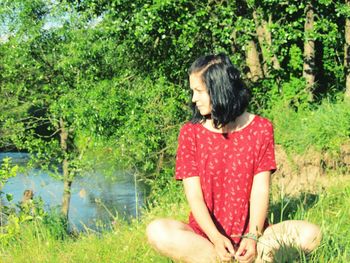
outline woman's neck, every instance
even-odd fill
[[[242,129],[249,125],[250,123],[253,119],[255,115],[252,114],[246,111],[244,113],[237,117],[235,121],[231,122],[224,126],[218,129],[216,128],[215,127],[212,119],[207,119],[203,124],[204,127],[214,132],[223,133],[228,133],[241,130]]]

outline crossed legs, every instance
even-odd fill
[[[197,234],[187,225],[181,222],[169,219],[159,219],[150,223],[147,228],[147,236],[151,245],[162,254],[180,262],[197,263],[212,263],[219,262],[214,248],[211,242],[207,239]]]
[[[168,219],[158,219],[151,222],[147,228],[147,236],[151,245],[162,254],[171,258],[179,262],[198,263],[213,263],[220,261],[211,242],[205,238],[197,234],[187,225],[179,221]],[[294,248],[296,251],[300,250],[306,252],[310,252],[319,245],[321,238],[321,233],[319,227],[305,221],[292,220],[282,222],[278,224],[270,226],[264,231],[263,235],[259,240],[257,247],[258,255],[255,262],[285,262],[284,253],[278,253],[285,249],[289,250]]]

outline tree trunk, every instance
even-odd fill
[[[280,64],[277,58],[277,57],[272,50],[272,40],[271,33],[268,28],[268,22],[264,20],[258,13],[255,9],[253,12],[253,16],[255,24],[256,31],[260,47],[262,52],[263,62],[263,66],[264,74],[265,76],[269,76],[269,66],[272,65],[273,69],[278,70],[280,69]],[[270,21],[269,21],[270,24],[272,22]]]
[[[253,81],[255,81],[254,82],[263,77],[263,73],[260,62],[259,55],[258,51],[257,50],[255,42],[251,40],[247,43],[246,50],[246,63],[249,68],[250,72],[250,73],[247,74],[247,77]]]
[[[304,79],[305,77],[307,91],[309,92],[310,100],[314,99],[313,98],[312,89],[315,83],[315,76],[314,72],[315,62],[315,43],[313,37],[310,35],[313,33],[314,29],[314,12],[313,7],[311,3],[309,3],[306,7],[305,12],[306,10],[306,16],[304,28],[304,33],[305,37],[304,42],[304,52],[303,75]]]
[[[65,126],[65,122],[64,122],[63,118],[60,118],[60,143],[61,149],[64,155],[64,158],[62,164],[63,176],[64,186],[63,190],[62,209],[62,213],[64,217],[68,220],[68,215],[70,202],[71,194],[71,189],[72,181],[69,174],[68,164],[69,164],[67,153],[68,148],[67,145],[68,136],[68,132]]]
[[[346,18],[345,25],[345,35],[344,54],[344,67],[345,71],[346,83],[345,97],[350,98],[350,20],[347,16]],[[349,6],[350,6],[350,1],[348,0],[346,0],[346,5]]]
[[[163,166],[164,156],[164,151],[161,151],[159,157],[157,165],[155,172],[157,174],[159,174]]]

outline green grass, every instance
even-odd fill
[[[82,234],[76,237],[64,237],[59,238],[45,225],[39,222],[22,226],[20,235],[7,245],[1,246],[1,262],[48,262],[52,263],[59,262],[134,262],[172,262],[159,255],[148,246],[145,235],[146,225],[154,218],[166,216],[186,221],[188,208],[180,191],[176,191],[159,198],[156,205],[148,211],[144,211],[142,220],[138,221],[135,220],[128,224],[120,221],[113,225],[113,230],[98,234],[93,232]],[[305,258],[301,255],[297,262],[350,262],[350,180],[343,180],[333,186],[327,187],[324,191],[314,194],[303,193],[300,198],[290,197],[274,197],[271,206],[271,215],[273,214],[275,220],[286,219],[306,219],[321,226],[324,236],[321,246],[313,253]]]
[[[270,207],[270,219],[272,218],[277,222],[290,219],[303,220],[307,220],[320,226],[323,234],[323,239],[319,248],[304,259],[304,254],[295,262],[350,262],[350,206],[350,178],[339,177],[340,179],[335,182],[334,178],[329,178],[329,182],[333,182],[333,185],[324,188],[320,191],[315,193],[302,193],[298,196],[278,196],[276,192]]]
[[[320,194],[319,199],[315,206],[306,213],[306,219],[307,219],[320,225],[324,236],[322,244],[313,256],[314,262],[350,262],[350,206],[349,208],[350,200],[350,184],[348,180],[346,183],[339,182],[339,184]]]

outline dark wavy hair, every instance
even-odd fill
[[[240,77],[240,73],[236,67],[232,63],[228,56],[222,53],[217,55],[206,55],[200,57],[194,61],[188,71],[189,75],[196,73],[200,74],[208,92],[211,103],[211,114],[206,116],[202,116],[194,103],[192,105],[193,115],[191,121],[193,123],[199,123],[206,119],[211,118],[213,121],[215,128],[219,128],[224,126],[231,122],[235,121],[237,117],[241,115],[247,108],[250,100],[251,94]]]

